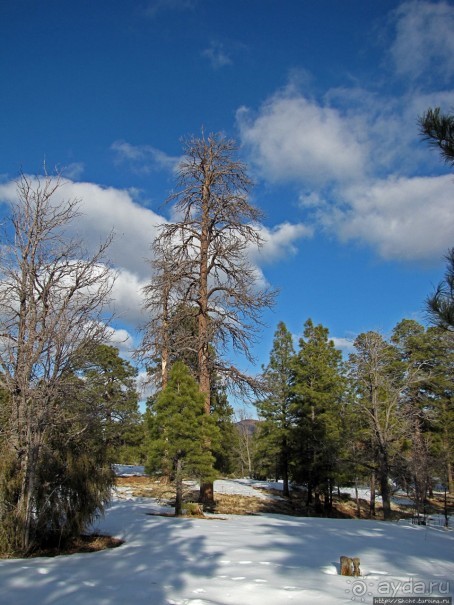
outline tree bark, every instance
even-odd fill
[[[370,517],[375,517],[376,511],[376,491],[375,484],[376,482],[375,471],[372,471],[370,478],[370,498],[369,511]]]
[[[357,513],[357,517],[360,518],[361,518],[361,510],[359,498],[358,489],[358,480],[355,476],[355,497]]]
[[[290,497],[289,484],[289,469],[288,471],[289,463],[289,456],[287,439],[284,436],[283,440],[282,459],[283,486],[283,497]]]
[[[202,208],[200,242],[199,297],[198,334],[198,353],[199,383],[200,391],[205,395],[205,401],[204,405],[205,413],[209,415],[211,411],[210,393],[211,387],[209,360],[208,309],[208,260],[209,238],[209,216],[210,186],[207,175],[205,172],[202,188]],[[214,503],[214,483],[205,481],[201,483],[199,498],[199,502],[205,504],[210,504]],[[211,444],[206,444],[205,447],[209,448]]]
[[[175,512],[175,516],[182,516],[183,487],[182,480],[182,462],[179,457],[176,464],[176,470],[175,479],[176,489]]]
[[[389,520],[391,517],[391,505],[389,483],[389,466],[387,457],[386,452],[381,450],[379,453],[379,478],[383,509],[383,515],[385,520]]]
[[[199,500],[200,504],[206,504],[210,505],[214,503],[214,497],[213,482],[203,482],[200,487]]]

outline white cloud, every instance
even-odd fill
[[[115,160],[117,164],[126,163],[133,172],[144,174],[148,174],[155,171],[165,170],[171,172],[175,171],[181,158],[171,156],[160,150],[149,145],[143,145],[135,146],[125,141],[119,140],[111,144],[111,149],[115,154]]]
[[[330,340],[332,340],[334,344],[335,348],[340,349],[342,352],[349,353],[354,351],[354,340],[346,338],[340,337],[330,337]]]
[[[232,65],[233,61],[221,42],[217,42],[213,41],[210,46],[210,47],[202,51],[202,56],[208,58],[212,66],[215,70],[219,69],[228,65]]]
[[[118,321],[126,322],[137,327],[144,323],[145,317],[142,307],[143,303],[143,296],[142,291],[147,283],[147,279],[142,279],[135,273],[120,267],[112,292],[112,309]]]
[[[437,177],[417,177],[411,178],[391,176],[385,180],[378,180],[369,183],[365,182],[350,187],[339,193],[342,197],[341,204],[321,207],[317,217],[318,221],[344,241],[359,240],[375,247],[383,258],[391,259],[428,261],[434,258],[439,258],[454,242],[454,215],[453,210],[454,188],[454,179],[451,174]]]
[[[165,222],[163,217],[136,203],[128,191],[111,188],[105,188],[93,183],[77,183],[67,180],[55,194],[55,204],[61,200],[80,199],[80,216],[70,226],[70,233],[80,240],[89,252],[93,252],[109,235],[113,231],[115,235],[107,254],[112,265],[117,269],[118,275],[112,292],[115,311],[119,318],[136,325],[141,319],[141,289],[149,278],[150,271],[147,259],[151,256],[150,245],[155,237],[157,226]],[[0,184],[0,200],[11,203],[16,199],[16,182]]]
[[[66,199],[76,198],[81,200],[80,210],[81,214],[77,221],[77,234],[81,237],[88,248],[94,247],[113,231],[115,236],[109,251],[109,256],[115,266],[124,268],[143,277],[148,275],[148,265],[146,259],[150,257],[150,245],[156,234],[157,226],[165,222],[164,218],[151,210],[136,203],[129,191],[116,189],[111,187],[105,188],[93,183],[75,183],[67,181],[56,195]]]
[[[119,352],[122,357],[127,359],[131,358],[132,354],[134,350],[134,339],[132,335],[126,330],[122,328],[118,328],[108,327],[109,344],[117,348]]]
[[[263,246],[259,249],[251,249],[250,254],[250,258],[259,265],[278,261],[296,253],[297,249],[296,243],[299,239],[304,238],[311,237],[313,232],[311,228],[302,223],[294,224],[285,222],[270,229],[264,226],[257,227],[263,239]]]
[[[114,231],[115,236],[108,252],[109,259],[118,274],[112,290],[112,311],[118,321],[136,327],[144,323],[142,289],[149,280],[151,272],[148,260],[151,256],[150,245],[156,234],[158,225],[165,223],[165,218],[138,204],[134,200],[130,191],[102,187],[96,184],[87,182],[77,183],[66,180],[61,188],[55,192],[55,204],[67,199],[79,199],[81,214],[70,228],[75,237],[80,239],[90,253]],[[264,244],[261,250],[250,250],[251,261],[255,266],[259,285],[266,285],[266,280],[259,265],[275,261],[295,253],[297,240],[311,235],[311,229],[303,224],[284,223],[273,228],[257,226],[263,237]],[[0,200],[11,204],[16,198],[16,182],[0,183]]]
[[[321,101],[301,92],[302,86],[308,88],[307,80],[303,85],[292,79],[285,89],[277,91],[258,108],[257,113],[243,107],[237,111],[237,121],[243,146],[249,157],[249,162],[265,182],[299,187],[299,203],[308,224],[315,229],[324,228],[344,242],[355,240],[374,248],[382,258],[412,261],[432,261],[439,258],[454,240],[452,209],[454,194],[454,180],[452,176],[434,177],[445,170],[439,156],[420,136],[417,120],[429,107],[439,106],[449,112],[454,104],[454,89],[436,90],[410,88],[399,96],[381,95],[378,86],[369,91],[356,84],[328,90]],[[442,40],[448,34],[443,19],[450,23],[454,17],[454,8],[445,2],[436,4],[418,1],[405,3],[393,14],[398,24],[393,53],[410,53],[424,19],[428,20],[428,31],[423,36],[423,45],[430,45],[438,22]],[[454,51],[448,56],[436,42],[429,53],[431,60],[437,55],[449,74],[454,63]],[[450,30],[449,49],[454,49],[454,25]],[[405,31],[409,37],[405,48]]]
[[[76,237],[80,238],[88,250],[92,251],[114,231],[115,236],[108,253],[113,266],[125,268],[143,277],[148,275],[149,271],[146,259],[150,257],[150,244],[155,237],[157,226],[165,222],[165,218],[147,208],[140,205],[134,201],[130,192],[110,187],[106,188],[93,183],[64,181],[62,186],[54,193],[54,199],[56,204],[63,200],[74,199],[80,200],[80,216],[70,226]],[[16,183],[12,181],[5,184],[0,184],[0,200],[11,203],[16,199]]]
[[[428,77],[435,76],[439,79],[444,80],[454,74],[454,5],[450,2],[409,1],[400,5],[393,14],[396,21],[396,36],[390,50],[395,64],[397,74],[417,78],[421,76]]]
[[[322,106],[298,93],[290,88],[271,97],[260,109],[257,115],[253,116],[249,110],[242,108],[236,113],[242,141],[250,153],[251,161],[265,179],[275,182],[288,180],[321,186],[334,181],[347,181],[363,173],[368,152],[363,140],[361,124],[352,116],[345,116],[337,109],[327,106]]]

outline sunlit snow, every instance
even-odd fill
[[[115,496],[104,518],[98,522],[96,530],[124,538],[125,544],[119,548],[96,553],[44,558],[0,561],[0,605],[17,605],[218,605],[345,604],[355,602],[372,603],[373,596],[410,596],[423,589],[432,596],[452,596],[454,585],[454,532],[441,527],[421,526],[404,523],[341,519],[305,518],[266,514],[245,516],[211,515],[206,519],[173,518],[150,514],[173,510],[147,498],[135,498],[123,490]],[[347,578],[339,575],[339,559],[341,555],[361,557],[362,578]],[[225,482],[225,489],[234,490],[235,485],[255,492],[250,481]]]

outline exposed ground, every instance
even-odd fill
[[[333,495],[333,509],[328,512],[316,512],[314,505],[306,506],[304,491],[293,491],[290,498],[283,498],[280,490],[270,489],[256,489],[263,497],[245,496],[234,494],[215,493],[215,503],[208,511],[217,514],[226,514],[249,515],[264,513],[273,513],[300,516],[326,516],[334,518],[358,518],[356,502],[346,494]],[[154,498],[164,505],[174,505],[175,491],[172,484],[162,482],[146,476],[117,477],[117,486],[121,491],[125,491],[134,497]],[[396,497],[393,501],[393,515],[395,519],[414,516],[413,506],[409,504],[407,499]],[[426,502],[426,515],[443,514],[444,510],[444,504],[442,495],[437,495]],[[188,483],[184,490],[183,498],[185,502],[196,502],[198,498],[198,490]],[[361,518],[370,518],[368,501],[360,499]],[[448,514],[454,514],[454,496],[448,496]],[[377,504],[376,509],[376,518],[380,519],[382,511],[381,506]]]
[[[90,553],[118,547],[122,545],[125,541],[108,535],[95,534],[82,535],[72,540],[63,546],[53,546],[48,548],[44,548],[30,553],[29,558],[42,557],[51,557],[63,555],[70,555],[80,553]],[[13,555],[4,555],[0,552],[0,559],[9,559],[16,557]]]
[[[306,506],[304,491],[293,491],[290,498],[284,498],[278,489],[255,488],[257,496],[246,496],[237,494],[215,493],[215,503],[207,512],[222,515],[255,515],[263,513],[273,513],[293,516],[310,517],[358,518],[356,502],[347,494],[333,495],[333,510],[317,512],[313,505]],[[175,506],[175,490],[173,485],[145,476],[120,476],[116,478],[117,496],[129,497],[152,498],[164,506]],[[79,537],[64,548],[50,548],[33,553],[31,557],[93,552],[120,546],[122,541],[107,535],[93,534]],[[414,516],[414,508],[405,497],[394,497],[393,502],[393,519],[410,518]],[[426,515],[444,515],[444,497],[437,493],[434,498],[427,501],[425,507]],[[183,502],[197,502],[199,492],[189,481],[184,487]],[[360,499],[361,518],[370,518],[368,501]],[[454,495],[449,495],[448,500],[448,514],[454,515]],[[376,520],[381,518],[381,506],[376,506]]]

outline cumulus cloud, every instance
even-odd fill
[[[150,245],[156,233],[157,226],[165,222],[164,218],[151,210],[136,203],[128,190],[122,190],[111,187],[105,187],[92,183],[66,180],[60,188],[54,193],[54,200],[57,204],[64,200],[75,199],[80,201],[80,215],[75,222],[70,225],[76,237],[80,238],[88,250],[92,251],[113,232],[114,238],[109,250],[109,257],[114,266],[125,268],[142,276],[148,275],[148,267],[146,259],[150,254]],[[0,200],[11,203],[16,199],[16,183],[13,181],[0,185]]]
[[[80,200],[80,216],[69,227],[69,233],[81,241],[90,254],[113,232],[114,237],[108,252],[109,261],[116,269],[118,275],[112,292],[115,312],[121,319],[135,325],[141,320],[141,308],[142,302],[141,289],[149,278],[150,271],[147,259],[151,256],[150,245],[155,236],[158,225],[164,223],[165,219],[151,210],[136,203],[129,191],[112,188],[105,188],[93,183],[77,183],[66,180],[61,188],[56,191],[54,198],[56,204],[63,200],[74,199]],[[16,198],[16,182],[0,183],[0,200],[11,204]]]
[[[80,210],[81,214],[76,224],[77,232],[88,247],[97,244],[113,231],[114,239],[109,250],[111,260],[115,266],[124,268],[143,277],[148,275],[148,265],[146,260],[150,255],[150,244],[154,239],[158,225],[164,223],[165,219],[150,209],[136,203],[128,190],[122,190],[111,187],[106,188],[93,183],[76,183],[67,180],[63,186],[56,195],[66,198],[76,198],[81,200]]]
[[[454,184],[452,174],[435,177],[415,177],[411,178],[390,176],[386,179],[360,183],[345,189],[338,194],[342,197],[341,203],[323,207],[319,209],[317,220],[344,241],[359,240],[375,247],[384,259],[416,260],[427,261],[441,256],[445,250],[449,248],[454,240],[454,223],[453,206]]]
[[[138,327],[144,323],[145,319],[143,308],[143,289],[147,283],[148,279],[142,279],[135,273],[122,268],[117,269],[117,276],[112,291],[112,308],[115,318],[130,325]]]
[[[438,106],[449,113],[454,105],[454,89],[447,87],[443,90],[444,76],[451,77],[454,72],[454,8],[452,3],[417,0],[403,3],[390,14],[394,30],[390,48],[397,76],[403,76],[404,91],[395,96],[389,86],[381,95],[379,81],[369,91],[358,82],[326,91],[321,98],[308,95],[309,81],[297,82],[294,77],[286,87],[272,95],[255,110],[242,107],[237,111],[237,122],[243,147],[258,177],[269,183],[300,188],[298,199],[307,225],[328,231],[344,242],[357,241],[372,247],[384,260],[437,261],[454,240],[452,209],[454,186],[452,175],[436,176],[446,171],[438,154],[423,141],[418,131],[417,120],[428,108]],[[419,76],[423,85],[414,81]],[[430,73],[436,76],[431,83]]]
[[[110,345],[116,347],[119,351],[120,355],[124,358],[131,358],[132,354],[134,350],[134,338],[128,331],[123,328],[117,328],[109,327],[107,331]]]
[[[78,183],[66,180],[56,192],[54,198],[56,205],[67,199],[80,199],[80,215],[74,223],[69,226],[70,234],[82,241],[90,254],[113,232],[114,238],[108,251],[109,259],[116,271],[117,276],[112,291],[112,310],[117,320],[130,326],[141,326],[145,320],[143,312],[143,289],[150,278],[151,270],[148,261],[151,255],[150,245],[157,232],[158,225],[165,223],[166,219],[147,208],[136,203],[130,191],[103,187],[97,184],[84,182]],[[292,224],[287,222],[272,228],[256,225],[265,240],[261,251],[250,250],[251,261],[254,265],[259,285],[266,285],[266,281],[260,265],[281,259],[295,252],[298,239],[311,236],[311,229],[304,224]],[[17,198],[16,182],[11,181],[0,185],[0,201],[11,203]],[[127,333],[115,333],[112,337],[116,343],[124,337],[129,347],[130,341]]]
[[[412,1],[401,4],[393,13],[395,21],[395,38],[390,50],[397,74],[417,78],[421,76],[435,76],[439,79],[445,80],[454,74],[454,5],[450,2],[443,2]]]
[[[241,108],[236,114],[242,142],[251,156],[251,161],[263,177],[270,181],[276,182],[288,180],[322,186],[334,181],[345,181],[356,177],[364,172],[364,165],[367,149],[363,141],[361,124],[353,116],[345,117],[338,109],[317,103],[290,89],[279,92],[266,101],[255,115],[249,109]]]
[[[263,246],[258,249],[251,249],[250,256],[253,261],[261,265],[267,263],[275,262],[296,253],[297,251],[297,241],[303,238],[311,237],[313,233],[312,228],[302,223],[293,224],[288,222],[285,222],[270,229],[264,226],[258,226],[258,229],[263,239]]]

